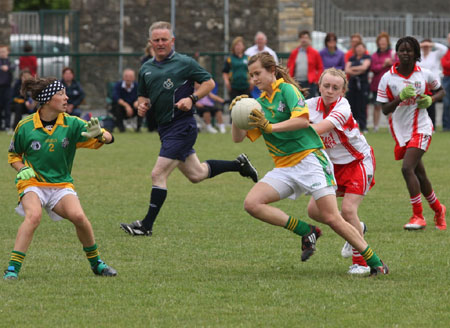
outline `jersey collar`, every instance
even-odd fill
[[[330,105],[330,108],[328,112],[326,112],[326,109],[324,103],[322,99],[322,97],[320,97],[317,105],[317,109],[318,111],[323,113],[323,118],[325,118],[329,115],[336,105],[341,99],[343,97],[340,97],[334,102]]]
[[[392,66],[392,73],[400,76],[407,79],[415,72],[417,72],[421,71],[420,67],[416,64],[414,66],[413,70],[409,76],[404,76],[398,72],[397,68],[399,64],[400,63],[397,63]]]
[[[165,58],[161,61],[157,61],[156,56],[153,57],[153,62],[156,64],[162,64],[171,59],[172,59],[175,54],[175,51],[172,49],[171,51],[166,58]]]
[[[265,97],[266,98],[271,102],[277,90],[279,90],[279,88],[278,88],[280,84],[285,82],[283,78],[281,78],[272,83],[272,91],[273,89],[272,96],[270,98],[267,96],[267,92],[264,91],[262,92],[260,97],[263,98]]]
[[[57,119],[53,128],[50,132],[46,129],[44,127],[40,118],[40,108],[35,114],[33,118],[33,121],[35,129],[39,129],[40,128],[42,129],[49,134],[52,134],[55,129],[56,126],[59,125],[64,125],[64,113],[59,113],[57,117]]]

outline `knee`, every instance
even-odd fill
[[[344,219],[347,220],[347,218],[351,218],[355,216],[356,212],[356,210],[353,206],[347,205],[343,205],[341,210],[341,214]]]
[[[248,198],[247,197],[244,201],[244,210],[248,213],[254,217],[257,211],[258,207],[259,204],[253,200]]]
[[[37,228],[39,225],[41,221],[42,216],[42,212],[38,212],[40,213],[35,213],[27,214],[25,218],[25,221],[33,230]]]
[[[88,220],[85,214],[82,211],[71,214],[70,217],[68,219],[76,226],[85,226],[88,221]]]
[[[410,167],[408,166],[402,166],[401,170],[402,174],[404,177],[408,177],[414,174],[414,170]]]

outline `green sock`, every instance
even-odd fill
[[[305,236],[306,235],[311,231],[310,227],[307,223],[290,216],[286,225],[285,228],[301,236]]]
[[[15,272],[18,273],[19,273],[26,254],[18,251],[13,250],[11,253],[10,261],[9,262],[9,266],[13,266],[15,268]]]
[[[92,245],[94,246],[88,247],[84,247],[83,250],[85,251],[87,258],[89,261],[91,265],[91,267],[95,266],[100,258],[98,249],[96,244]]]
[[[381,262],[380,258],[377,255],[370,247],[371,246],[367,246],[367,247],[361,254],[366,261],[368,266],[372,268],[377,267],[379,267],[383,265]]]

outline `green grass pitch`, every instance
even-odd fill
[[[344,241],[327,227],[320,225],[324,232],[315,255],[305,263],[300,262],[300,238],[286,230],[268,225],[250,217],[243,209],[243,199],[254,183],[233,172],[193,185],[176,170],[169,179],[168,197],[154,226],[154,236],[150,238],[130,237],[120,230],[119,223],[143,219],[149,202],[150,173],[159,150],[158,134],[140,133],[115,134],[116,142],[97,151],[80,149],[76,157],[73,172],[76,187],[84,209],[94,228],[102,258],[119,272],[116,278],[104,278],[93,275],[71,224],[66,221],[53,223],[45,213],[26,257],[18,282],[1,281],[0,327],[345,327],[448,327],[450,320],[450,243],[449,232],[439,232],[434,229],[432,212],[423,197],[424,213],[429,225],[424,231],[410,232],[401,229],[411,215],[408,195],[400,170],[401,163],[393,160],[393,140],[385,129],[377,134],[371,133],[366,137],[374,149],[377,161],[376,184],[360,206],[360,217],[368,226],[367,241],[389,266],[392,274],[374,279],[350,276],[346,273],[352,260],[339,257]],[[0,165],[1,200],[0,234],[2,270],[6,268],[21,218],[14,211],[17,198],[14,182],[15,173],[5,158],[11,137],[1,132],[0,140],[5,155]],[[234,144],[229,133],[225,135],[200,134],[195,147],[200,159],[233,159],[242,152],[247,153],[262,177],[273,165],[262,140]],[[435,133],[430,149],[423,157],[428,175],[439,198],[450,210],[450,133]],[[283,200],[276,205],[287,212],[312,222],[306,215],[307,196],[295,201]]]

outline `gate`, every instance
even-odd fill
[[[33,54],[38,57],[38,74],[41,76],[54,76],[60,78],[63,67],[68,66],[78,68],[77,59],[71,60],[69,53],[78,53],[79,35],[79,24],[78,11],[66,10],[41,10],[37,12],[13,12],[8,15],[12,30],[10,39],[11,57],[24,55],[23,48],[26,43],[33,47]]]
[[[450,16],[437,14],[415,14],[407,13],[401,14],[375,13],[370,8],[366,13],[347,11],[339,8],[334,5],[331,0],[314,0],[314,30],[324,32],[333,32],[342,37],[347,37],[354,33],[359,33],[364,37],[376,37],[380,32],[384,31],[397,38],[408,35],[415,36],[419,41],[424,38],[430,38],[446,42],[445,39],[450,30]]]

